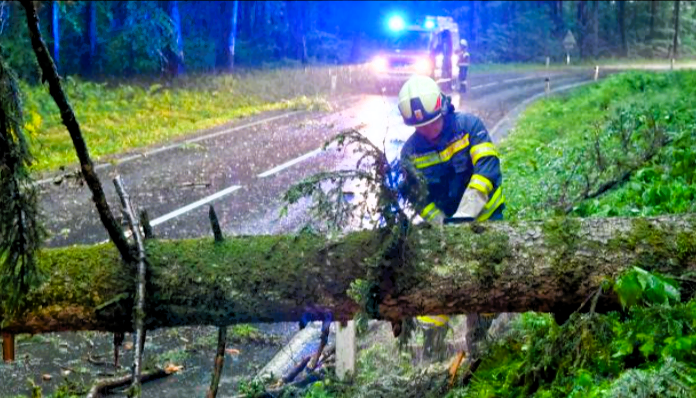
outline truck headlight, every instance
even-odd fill
[[[373,71],[378,72],[382,72],[386,71],[387,67],[387,60],[383,57],[379,56],[372,59],[371,63],[371,67]]]
[[[429,74],[431,73],[432,65],[431,66],[431,61],[427,58],[424,58],[417,60],[415,64],[414,63],[414,68],[418,73]]]

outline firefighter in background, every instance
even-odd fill
[[[403,196],[409,200],[425,221],[436,224],[443,224],[446,219],[468,221],[502,220],[505,201],[501,186],[502,178],[498,154],[482,121],[472,114],[455,112],[449,98],[443,94],[435,81],[428,77],[415,75],[404,84],[399,93],[398,106],[405,124],[416,129],[401,149],[401,161],[404,166],[404,182],[400,187]],[[449,326],[449,317],[445,315],[417,316],[418,323],[425,327],[425,355],[431,358],[442,357],[445,353],[445,339]],[[466,315],[467,329],[467,347],[471,361],[480,358],[479,342],[483,340],[495,314],[481,315],[472,313]],[[421,174],[427,185],[427,194],[416,195],[421,186],[416,174]],[[459,353],[457,365],[461,361],[463,354]]]
[[[458,60],[459,74],[460,92],[466,93],[467,89],[467,74],[470,63],[470,55],[468,51],[468,44],[465,39],[461,39],[460,44],[461,49],[459,55]]]

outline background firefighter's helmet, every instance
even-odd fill
[[[461,47],[465,48],[468,47],[468,44],[466,40],[465,39],[461,39],[460,43]]]
[[[401,114],[406,125],[416,127],[422,126],[430,123],[442,116],[442,111],[446,104],[446,99],[435,81],[430,77],[418,75],[414,75],[403,85],[399,93],[398,100],[398,107]]]

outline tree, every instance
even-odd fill
[[[81,58],[81,74],[86,77],[92,76],[94,72],[94,68],[97,43],[97,6],[95,1],[85,1],[84,14],[83,18],[84,22],[84,30],[83,43],[85,43],[87,47],[83,51]]]
[[[626,35],[625,22],[625,2],[619,0],[617,11],[617,20],[620,37],[621,51],[621,56],[627,56],[628,52],[628,47]]]
[[[54,60],[57,67],[60,71],[60,9],[59,4],[57,0],[53,0],[51,3],[51,30],[53,42],[51,56]]]
[[[677,58],[678,56],[679,32],[680,0],[676,0],[674,2],[674,31],[672,49],[672,58]]]
[[[306,14],[308,10],[307,3],[306,1],[286,1],[285,4],[287,12],[287,16],[291,39],[291,56],[295,59],[300,61],[304,64],[307,63],[306,29]]]
[[[172,76],[177,76],[183,72],[184,60],[183,42],[182,38],[181,23],[181,19],[179,11],[178,0],[171,0],[166,2],[166,11],[171,19],[173,25],[175,40],[175,44],[173,49],[168,49],[167,54],[167,61],[169,73]]]
[[[234,67],[235,49],[235,44],[237,32],[237,23],[238,5],[238,1],[234,0],[233,4],[233,8],[231,18],[231,25],[230,30],[228,52],[229,50],[229,68],[231,71]]]
[[[230,238],[219,244],[208,238],[163,241],[149,240],[146,248],[149,273],[146,325],[148,329],[197,324],[226,325],[241,322],[298,321],[307,313],[320,317],[330,311],[336,320],[346,320],[362,309],[370,316],[395,322],[422,313],[512,312],[533,311],[553,312],[561,319],[575,311],[616,275],[635,266],[678,276],[696,270],[696,215],[647,218],[559,219],[510,223],[504,222],[446,227],[442,230],[416,226],[410,235],[404,257],[380,256],[387,230],[354,232],[335,242],[308,232],[293,236],[251,236]],[[27,296],[28,312],[13,317],[0,312],[2,331],[13,333],[35,333],[64,330],[129,331],[134,285],[134,274],[125,271],[119,253],[110,244],[42,250],[38,256],[39,265],[50,272],[50,280]],[[603,291],[595,309],[600,312],[621,308],[610,289]]]

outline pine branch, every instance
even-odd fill
[[[37,193],[28,170],[32,160],[28,145],[22,130],[22,113],[20,97],[16,76],[12,73],[0,55],[0,202],[4,204],[0,209],[0,285],[5,287],[9,292],[8,299],[2,304],[8,312],[17,311],[22,303],[22,299],[30,289],[38,284],[43,276],[37,265],[35,254],[41,246],[45,232],[39,221]]]

